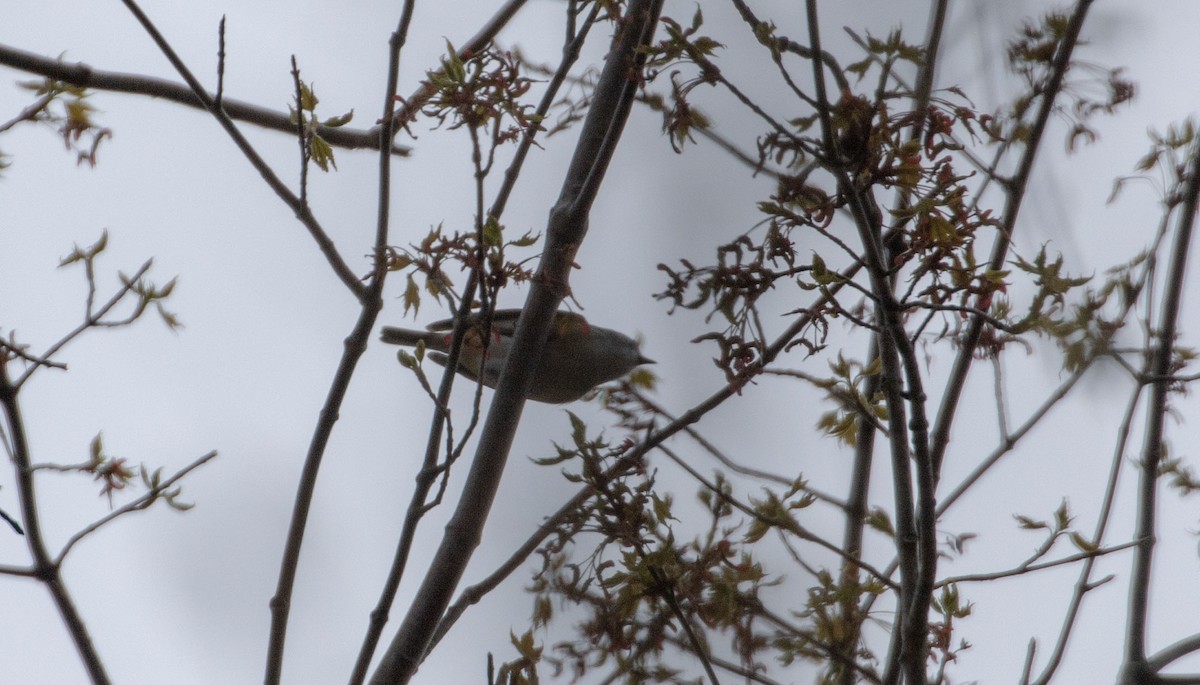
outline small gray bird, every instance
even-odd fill
[[[560,404],[577,400],[598,385],[622,377],[640,365],[654,362],[641,354],[636,341],[617,331],[590,325],[581,315],[560,310],[556,315],[542,353],[541,361],[534,370],[529,399],[546,403]],[[471,315],[457,369],[460,374],[494,389],[512,343],[512,338],[521,309],[505,309],[493,311],[489,345],[484,353],[480,314]],[[447,319],[432,323],[423,331],[384,326],[381,333],[381,340],[386,343],[407,346],[423,343],[433,361],[445,367],[455,320]]]

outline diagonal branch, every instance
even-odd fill
[[[168,60],[189,86],[195,96],[225,130],[239,149],[272,190],[292,209],[296,216],[308,230],[336,274],[346,287],[362,302],[368,295],[367,290],[347,264],[328,235],[305,203],[290,190],[252,146],[217,102],[203,87],[151,21],[134,0],[122,0]]]
[[[55,565],[61,565],[72,548],[84,539],[104,526],[123,516],[134,512],[146,510],[165,494],[178,482],[192,471],[218,456],[215,450],[203,455],[150,489],[140,497],[110,512],[106,515],[72,535],[63,546],[55,560]]]
[[[558,306],[568,289],[568,278],[575,253],[586,234],[588,213],[631,108],[645,54],[637,50],[651,38],[661,7],[661,0],[636,0],[629,5],[600,78],[558,201],[551,212],[543,255],[513,341],[513,352],[508,354],[462,495],[413,605],[406,616],[371,681],[376,685],[408,682],[421,661],[474,549],[478,546],[521,415],[536,359],[540,354]]]
[[[449,399],[456,374],[445,373],[434,401],[434,411],[421,469],[417,473],[415,485],[391,565],[378,601],[371,613],[369,622],[350,681],[354,684],[362,683],[365,679],[408,562],[419,522],[433,505],[427,501],[435,480],[445,471],[438,463],[443,430],[449,423]],[[538,119],[545,118],[571,68],[575,63],[599,12],[599,5],[593,5],[591,12],[577,31],[571,31],[563,50],[563,57],[536,110]],[[486,217],[481,212],[478,221],[500,220],[528,153],[534,144],[539,127],[535,124],[529,127],[505,173],[504,180]],[[456,368],[462,350],[471,308],[480,279],[479,270],[472,270],[463,292],[445,366],[449,369]],[[441,488],[445,490],[446,480],[443,475]],[[434,501],[442,499],[440,491]],[[479,417],[476,410],[471,416]]]

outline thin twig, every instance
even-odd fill
[[[0,339],[0,351],[10,355],[15,358],[19,358],[28,363],[34,366],[43,366],[66,371],[68,367],[66,363],[52,361],[43,357],[36,356],[27,352],[28,345],[20,345]]]
[[[39,97],[10,120],[0,125],[0,134],[4,133],[18,124],[25,121],[36,121],[37,116],[46,109],[55,96],[51,92]]]
[[[226,44],[225,40],[226,36],[226,16],[222,15],[218,28],[217,78],[217,89],[213,99],[214,103],[217,108],[223,108],[224,92],[224,81],[226,61]]]
[[[667,456],[694,479],[720,499],[748,516],[761,522],[788,532],[803,540],[813,543],[843,559],[844,563],[849,563],[873,576],[875,580],[893,590],[900,589],[897,584],[871,565],[846,553],[842,548],[825,540],[798,523],[790,520],[783,520],[765,517],[751,507],[730,496],[714,483],[700,474],[684,459],[661,444],[656,447]]]
[[[736,473],[766,481],[773,482],[784,487],[794,487],[798,479],[786,477],[743,465],[733,460],[691,426],[686,426],[683,430],[690,437],[705,451],[727,468]],[[630,392],[642,405],[650,410],[653,415],[661,416],[672,422],[678,420],[672,414],[635,388],[631,388]],[[846,507],[845,502],[825,492],[812,488],[806,484],[800,489],[812,495],[818,500],[842,509]],[[764,369],[764,373],[778,373],[778,371],[771,369]]]
[[[88,259],[84,261],[88,276],[88,302],[82,322],[39,355],[41,359],[49,361],[64,347],[75,339],[85,331],[99,324],[105,315],[124,299],[133,289],[133,285],[141,279],[152,266],[152,261],[148,260],[139,268],[131,278],[127,278],[113,296],[97,310],[92,309],[95,290],[95,279]],[[35,365],[28,368],[14,383],[14,387],[19,390],[37,370],[40,365]]]
[[[106,525],[127,514],[148,509],[152,505],[177,482],[197,468],[205,464],[217,456],[217,451],[213,450],[198,458],[136,499],[118,508],[72,535],[63,546],[54,561],[55,565],[61,565],[72,548],[84,539]]]
[[[457,55],[460,60],[468,60],[475,54],[485,49],[493,40],[500,30],[507,25],[528,0],[507,0],[475,34],[458,48]],[[404,105],[392,112],[393,119],[401,125],[411,120],[436,92],[437,88],[431,80],[425,80],[416,91],[401,101]],[[368,132],[378,134],[380,127],[375,127]]]
[[[1136,540],[1088,552],[1083,552],[1046,562],[1038,563],[1025,563],[1011,569],[994,572],[953,576],[940,580],[935,584],[935,588],[941,588],[953,584],[969,582],[982,582],[1014,577],[1064,565],[1072,564],[1085,560],[1093,559],[1134,547],[1137,543]],[[1093,586],[1107,581],[1096,581]]]

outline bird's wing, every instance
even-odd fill
[[[518,309],[499,309],[492,312],[492,326],[493,332],[503,335],[511,335],[515,330],[517,320],[522,310]],[[453,329],[455,319],[451,318],[433,322],[426,327],[431,331],[450,333]],[[468,318],[468,322],[472,325],[476,325],[481,319],[481,314],[473,313]]]
[[[561,336],[586,335],[589,326],[585,318],[581,314],[560,310],[556,313],[554,323],[550,330],[548,340],[554,340]],[[514,335],[521,309],[499,309],[492,312],[492,323],[491,330],[494,335],[506,337]],[[454,319],[446,319],[429,324],[428,329],[435,332],[450,333],[453,329]],[[475,313],[470,316],[469,321],[472,326],[477,325],[483,316],[479,313]]]

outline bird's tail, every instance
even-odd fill
[[[427,331],[423,331],[386,326],[381,329],[380,338],[384,343],[407,346],[416,346],[418,342],[424,342],[426,346],[430,346],[436,336]]]

